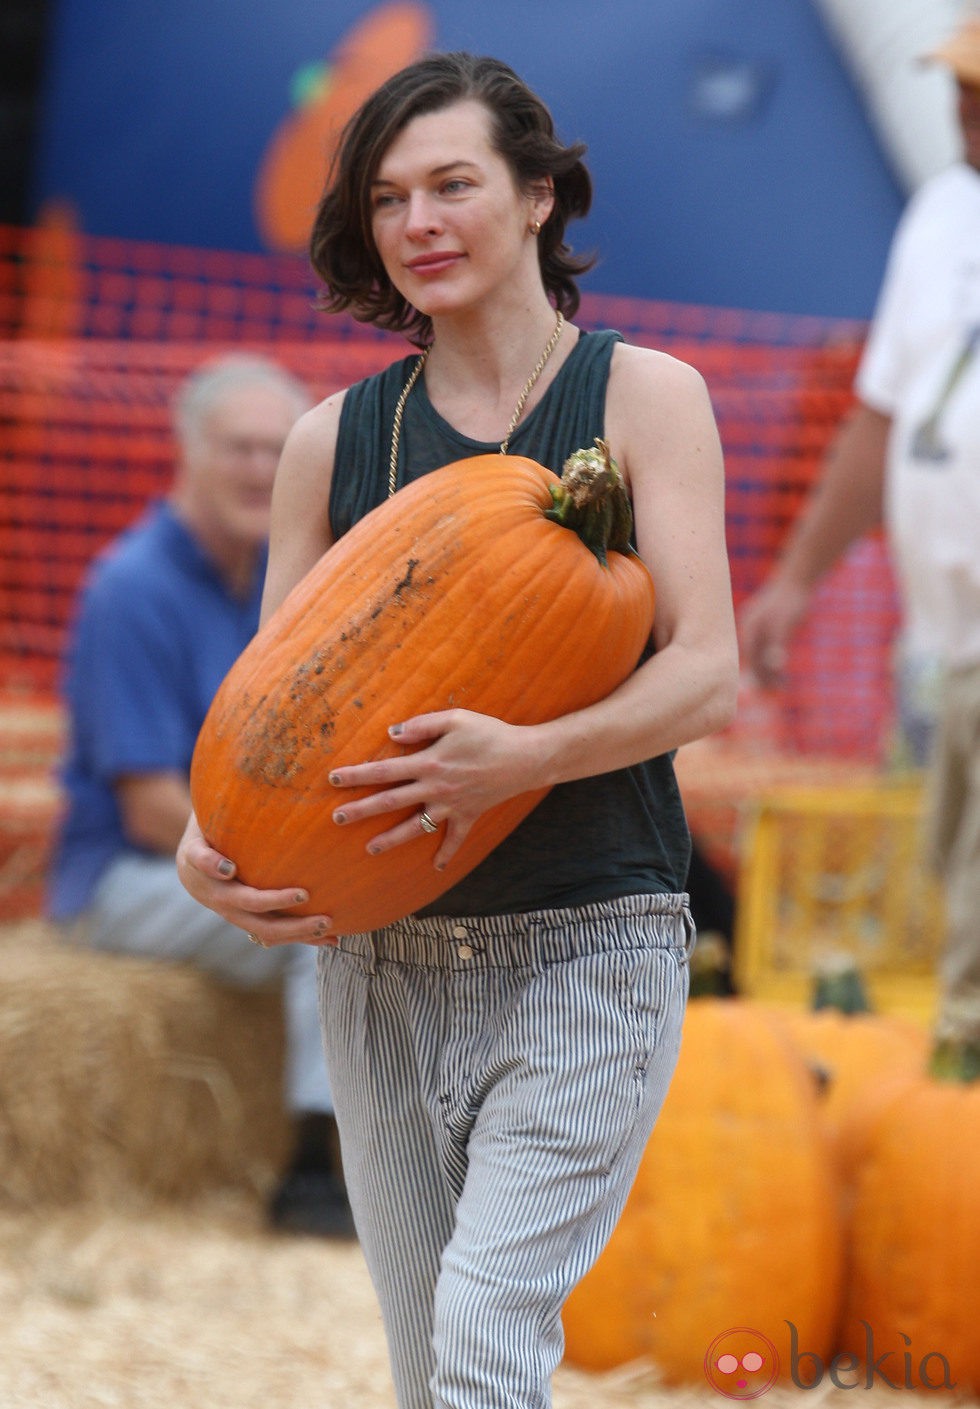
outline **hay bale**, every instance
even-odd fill
[[[288,1130],[283,1108],[283,1022],[279,990],[244,992],[225,987],[193,969],[95,953],[64,944],[48,926],[38,922],[5,928],[0,940],[0,1200],[20,1207],[85,1199],[111,1202],[128,1193],[174,1201],[226,1186],[265,1192],[285,1158]]]

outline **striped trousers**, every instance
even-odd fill
[[[378,932],[342,937],[337,947],[320,950],[321,1020],[350,1196],[361,1243],[380,1302],[400,1409],[543,1409],[551,1403],[550,1378],[562,1355],[561,1309],[568,1293],[596,1259],[618,1220],[674,1069],[688,987],[687,960],[694,933],[685,895],[633,896],[574,909],[475,919],[408,919]]]

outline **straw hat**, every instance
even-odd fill
[[[980,86],[980,14],[968,20],[941,46],[924,57],[928,60],[941,62],[949,67],[957,79],[968,84]]]

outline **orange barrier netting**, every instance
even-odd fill
[[[192,367],[226,347],[245,347],[275,356],[321,396],[372,372],[407,351],[404,341],[316,311],[314,278],[302,259],[168,247],[83,236],[69,230],[0,230],[0,664],[6,685],[39,694],[54,692],[75,591],[92,555],[167,487],[173,458],[168,405],[176,384]],[[728,535],[736,600],[760,582],[818,469],[823,452],[850,402],[850,385],[864,329],[859,323],[587,296],[578,320],[585,326],[615,326],[632,341],[668,350],[699,367],[711,392],[726,454]],[[777,699],[755,698],[738,728],[786,751],[874,760],[880,753],[890,717],[889,651],[897,614],[887,559],[880,540],[865,540],[828,580],[792,655],[789,688]]]

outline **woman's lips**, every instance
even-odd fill
[[[414,274],[425,276],[440,273],[451,267],[463,257],[459,253],[452,252],[427,254],[409,262],[406,267]]]

